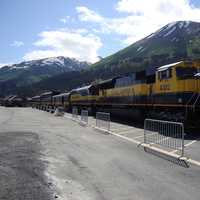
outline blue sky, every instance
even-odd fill
[[[90,62],[96,62],[99,56],[105,57],[117,51],[150,34],[170,22],[180,20],[185,20],[200,21],[200,0],[133,0],[103,0],[99,1],[91,0],[0,0],[0,22],[1,26],[0,33],[0,65],[19,62],[25,60],[29,60],[57,56],[65,56],[74,57],[80,60],[86,60]]]

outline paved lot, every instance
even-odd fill
[[[29,108],[6,108],[0,107],[0,139],[1,143],[0,154],[1,158],[0,167],[0,175],[5,178],[0,181],[1,186],[0,199],[49,199],[57,197],[60,199],[75,200],[82,199],[86,200],[91,199],[99,200],[106,199],[124,200],[141,199],[176,199],[180,200],[191,199],[199,199],[200,193],[200,168],[193,166],[189,168],[184,168],[145,152],[134,144],[115,136],[102,134],[89,127],[84,127],[66,117],[56,117],[49,113]],[[120,133],[129,136],[127,134],[140,136],[139,131],[142,136],[142,129],[125,126],[117,124],[112,124],[110,129],[114,129]]]
[[[144,130],[142,126],[137,124],[135,125],[133,121],[133,124],[129,123],[129,125],[121,123],[111,122],[110,126],[110,130],[115,133],[142,143],[144,142]],[[184,145],[184,153],[185,157],[190,158],[194,160],[199,162],[200,165],[200,131],[194,131],[192,132],[187,132],[185,136]],[[172,152],[178,155],[181,155],[181,152],[176,150],[157,145],[158,144],[151,144],[153,145],[160,148],[165,150],[169,152]],[[90,116],[89,117],[89,125],[93,127],[96,125],[96,120],[94,117]],[[71,114],[70,113],[66,113],[65,116],[70,119],[72,118]],[[173,139],[169,137],[170,138],[165,138],[163,139],[167,142],[166,143]],[[80,116],[79,114],[78,119],[80,122]]]

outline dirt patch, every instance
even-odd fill
[[[39,139],[37,134],[28,132],[5,132],[0,134],[0,195],[0,199],[3,200],[47,200],[52,199],[53,193],[50,187],[44,174],[45,168],[45,163],[41,159],[41,147]]]

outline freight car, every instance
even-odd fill
[[[40,95],[32,97],[30,100],[30,104],[31,102],[32,107],[39,108],[44,110],[53,108],[53,96],[57,95],[61,92],[55,91],[47,91],[49,92],[45,92]]]
[[[68,111],[70,106],[69,105],[69,97],[70,93],[61,93],[63,94],[59,94],[52,97],[52,105],[54,109],[61,107],[64,108],[65,111]]]
[[[40,106],[40,96],[38,95],[36,96],[35,96],[31,98],[30,97],[29,104],[31,104],[32,108],[39,108]]]
[[[7,107],[22,107],[26,106],[27,102],[26,98],[21,97],[17,95],[11,95],[7,97],[2,100],[2,105],[3,105]]]

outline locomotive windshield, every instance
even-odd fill
[[[182,79],[190,78],[194,78],[194,76],[197,72],[197,68],[191,67],[178,67],[177,66],[176,71],[177,78]]]
[[[159,71],[158,75],[159,79],[159,80],[170,79],[172,76],[172,69],[170,68],[165,70]]]

